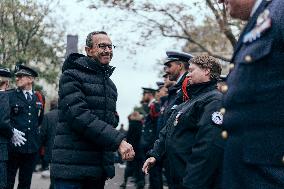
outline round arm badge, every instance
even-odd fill
[[[214,112],[212,115],[212,120],[215,124],[220,125],[223,123],[223,114],[222,116],[221,112]]]

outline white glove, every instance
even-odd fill
[[[26,134],[14,128],[13,131],[13,135],[11,140],[14,145],[15,146],[19,146],[24,145],[27,140],[22,136],[26,136],[24,135]]]

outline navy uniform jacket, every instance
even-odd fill
[[[151,149],[155,141],[156,137],[157,128],[158,118],[160,110],[160,106],[158,102],[155,101],[149,104],[149,113],[148,111],[145,117],[144,122],[144,123],[142,127],[142,132],[140,142],[140,148],[141,148],[146,152]]]
[[[25,96],[21,90],[16,89],[9,92],[10,107],[11,111],[10,116],[11,122],[11,126],[25,133],[25,138],[28,140],[21,147],[17,147],[11,146],[13,152],[26,153],[34,153],[38,151],[40,145],[39,130],[39,126],[43,118],[43,105],[35,94],[32,95],[32,101],[30,102],[27,101]]]
[[[9,111],[10,113],[9,106],[9,100],[8,95],[4,92],[0,91],[0,132],[0,162],[8,160],[8,148],[7,146],[9,142],[13,135],[12,129],[10,124]]]
[[[169,88],[166,104],[163,108],[163,112],[161,112],[160,118],[159,122],[160,126],[159,130],[163,130],[161,129],[166,125],[167,121],[171,115],[174,109],[174,107],[183,103],[183,94],[181,88],[182,90],[182,84],[188,73],[189,72],[185,72],[179,82],[177,83],[173,86]]]
[[[263,0],[259,7],[249,21],[242,34],[236,46],[232,60],[233,64],[229,65],[232,69],[227,80],[227,85],[221,90],[225,93],[224,102],[224,108],[220,109],[224,116],[224,126],[225,130],[222,134],[223,138],[227,139],[224,160],[224,188],[236,189],[239,188],[255,188],[276,189],[284,187],[284,81],[284,0]],[[261,27],[260,34],[256,39],[252,39],[250,35],[258,23]],[[269,20],[271,20],[271,25],[269,28]]]

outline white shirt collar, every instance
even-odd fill
[[[22,90],[25,96],[26,96],[26,92],[29,92],[30,95],[33,95],[33,91],[31,90]]]
[[[155,102],[155,98],[154,98],[148,103],[148,107],[150,107],[151,104]]]
[[[256,0],[251,12],[250,17],[252,17],[254,13],[255,13],[257,9],[260,5],[262,1],[263,0]]]
[[[176,83],[180,83],[179,82],[185,73],[181,75],[180,75],[176,82]]]

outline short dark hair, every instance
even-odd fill
[[[205,55],[200,55],[202,56],[197,56],[192,58],[189,62],[191,64],[195,64],[202,69],[209,69],[210,71],[210,79],[213,80],[219,80],[221,73],[221,66],[218,60],[215,58],[211,56]]]
[[[94,31],[92,32],[87,35],[86,42],[86,46],[90,48],[94,47],[93,46],[92,36],[93,37],[95,35],[101,34],[108,35],[105,31]]]

